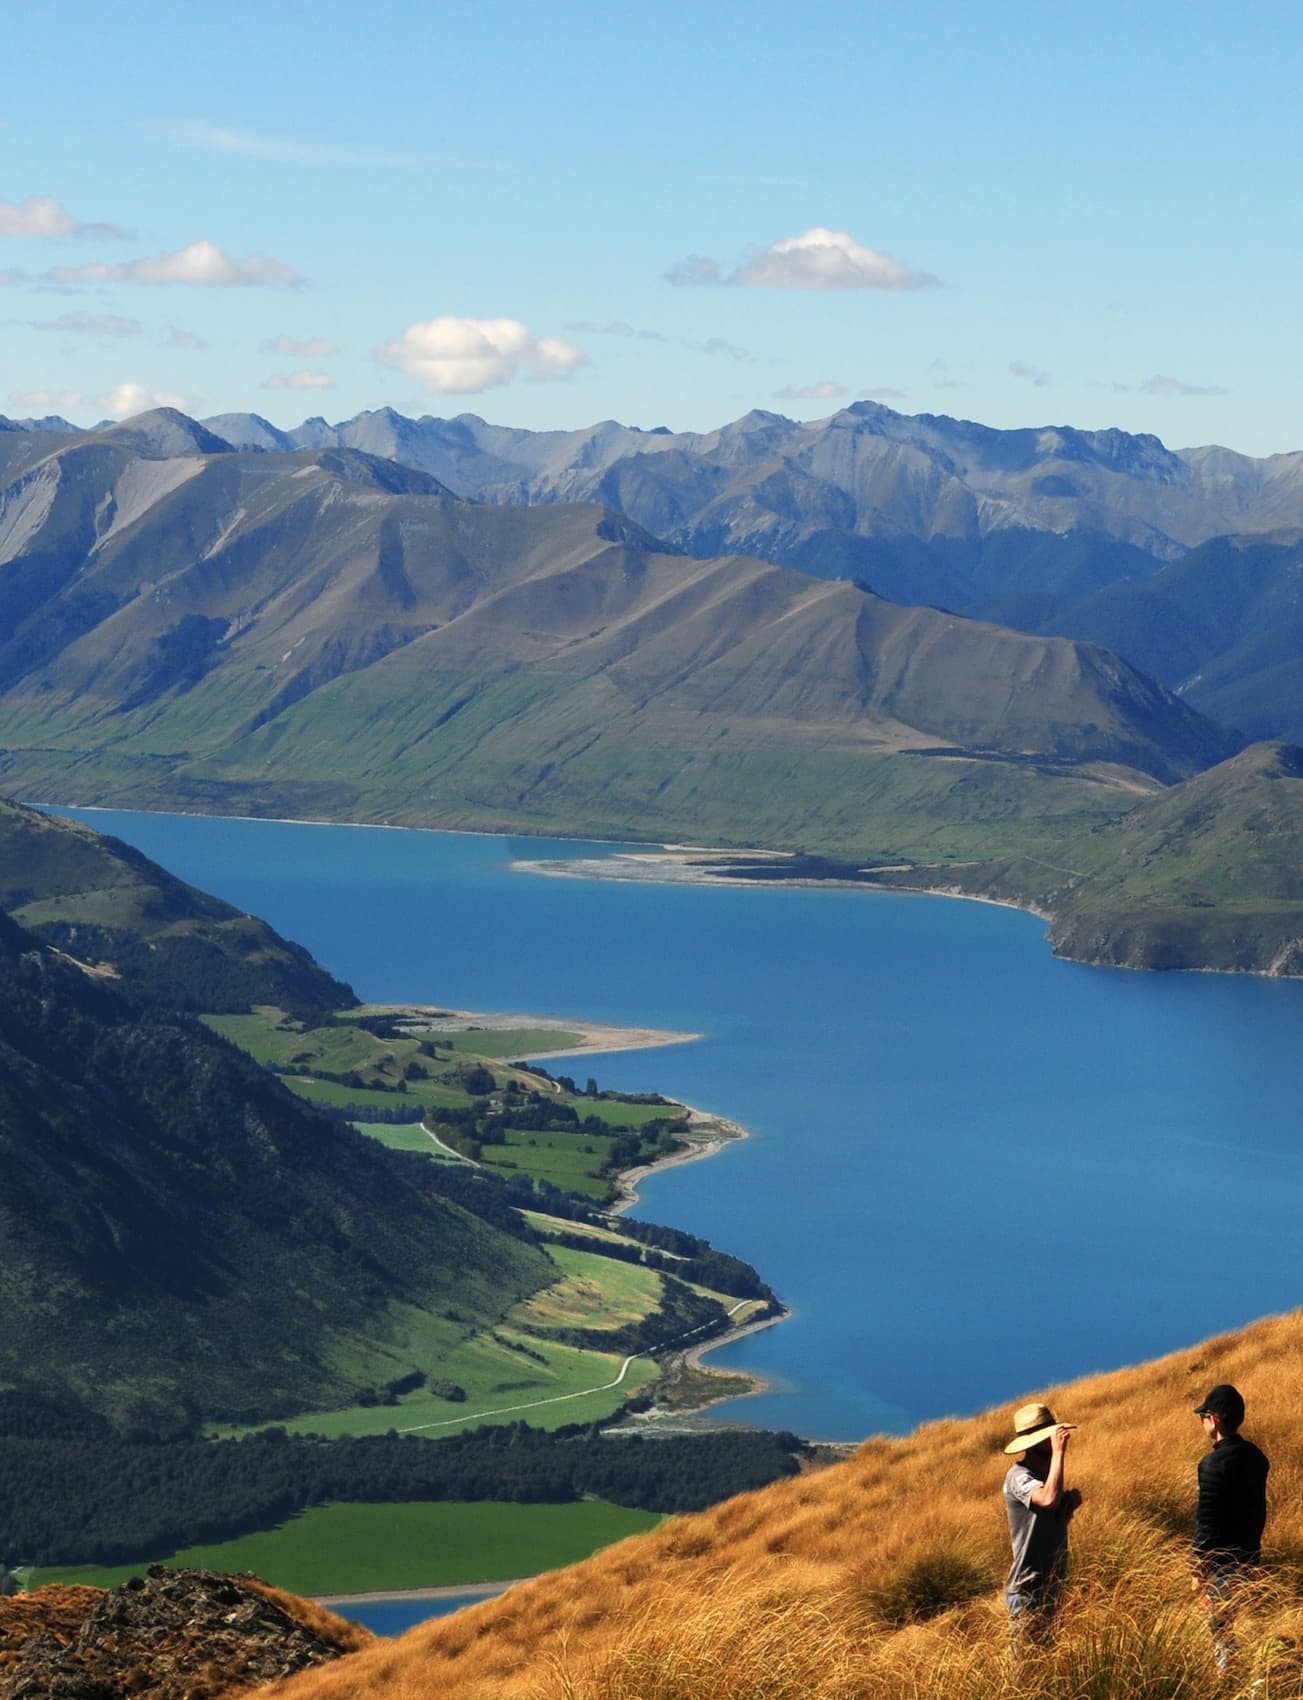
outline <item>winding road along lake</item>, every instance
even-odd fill
[[[95,811],[78,816],[125,839],[186,879],[268,919],[370,999],[554,1014],[707,1034],[702,1042],[585,1061],[602,1085],[659,1090],[743,1122],[754,1136],[713,1160],[659,1173],[643,1188],[641,1215],[694,1230],[755,1264],[796,1312],[791,1321],[718,1351],[713,1362],[761,1371],[774,1389],[719,1412],[817,1437],[852,1439],[1019,1398],[1058,1380],[1143,1359],[1303,1302],[1298,1226],[1303,1219],[1303,984],[1232,976],[1134,974],[1055,962],[1035,918],[973,902],[833,890],[713,888],[546,878],[512,870],[514,861],[612,854],[612,848],[563,842]]]

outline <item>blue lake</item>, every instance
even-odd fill
[[[718,1413],[820,1437],[853,1439],[1031,1394],[1052,1382],[1146,1358],[1303,1302],[1298,1243],[1303,1197],[1299,1064],[1303,1051],[1303,984],[1231,976],[1130,974],[1055,962],[1035,918],[971,902],[833,890],[708,888],[545,878],[512,870],[513,861],[612,853],[612,846],[97,811],[78,816],[125,839],[187,879],[265,917],[370,999],[555,1014],[705,1033],[704,1041],[583,1062],[603,1085],[663,1091],[741,1121],[753,1135],[713,1160],[659,1173],[644,1187],[641,1214],[693,1230],[754,1263],[795,1311],[791,1321],[716,1352],[713,1362],[761,1371],[773,1388]]]

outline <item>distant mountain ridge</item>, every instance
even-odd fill
[[[867,401],[804,425],[759,411],[709,433],[642,431],[608,421],[577,432],[533,432],[495,427],[476,416],[409,419],[386,408],[331,425],[316,417],[287,432],[252,414],[225,414],[207,423],[230,442],[276,453],[331,444],[357,448],[430,472],[456,493],[494,502],[594,501],[626,514],[655,535],[698,557],[742,551],[826,578],[858,578],[892,601],[938,605],[1018,629],[1098,641],[1250,737],[1303,737],[1303,696],[1297,671],[1258,655],[1282,648],[1269,591],[1245,585],[1246,574],[1276,575],[1266,551],[1303,538],[1303,451],[1256,458],[1215,446],[1169,450],[1155,436],[1060,427],[999,430],[943,416],[907,416]],[[1233,643],[1216,648],[1218,630],[1201,632],[1206,605],[1219,596],[1220,556],[1201,554],[1218,539],[1239,541],[1237,584],[1249,598]],[[1207,656],[1185,671],[1158,663],[1149,630],[1154,601],[1145,591],[1153,579],[1166,616]]]
[[[628,836],[709,836],[861,851],[980,848],[1023,823],[1114,814],[1140,791],[1184,777],[1229,754],[1237,742],[1102,649],[987,626],[741,556],[702,559],[669,551],[631,519],[591,505],[474,503],[454,497],[435,475],[354,448],[329,446],[277,454],[232,449],[208,427],[165,409],[122,425],[73,437],[10,432],[0,450],[0,783],[23,798]]]

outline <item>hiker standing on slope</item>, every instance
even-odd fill
[[[1266,1517],[1266,1482],[1270,1464],[1263,1452],[1239,1433],[1245,1412],[1243,1397],[1233,1385],[1219,1383],[1195,1409],[1213,1449],[1199,1461],[1192,1586],[1208,1616],[1218,1668],[1225,1677],[1235,1664],[1239,1648],[1232,1629],[1237,1595],[1259,1562]]]
[[[1066,1488],[1064,1472],[1067,1448],[1075,1425],[1061,1424],[1044,1404],[1028,1404],[1014,1415],[1015,1439],[1004,1449],[1007,1454],[1025,1453],[1024,1459],[1008,1469],[1003,1491],[1012,1545],[1012,1562],[1005,1589],[1011,1627],[1017,1634],[1029,1632],[1044,1636],[1050,1632],[1067,1572],[1069,1521],[1081,1502],[1080,1490]]]

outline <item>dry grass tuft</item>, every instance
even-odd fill
[[[744,1496],[610,1549],[582,1565],[518,1586],[509,1594],[263,1692],[266,1700],[614,1700],[1178,1700],[1228,1700],[1212,1661],[1210,1637],[1189,1591],[1188,1548],[1197,1461],[1205,1445],[1191,1406],[1215,1381],[1235,1381],[1249,1402],[1246,1430],[1273,1458],[1266,1572],[1241,1614],[1242,1686],[1259,1681],[1254,1700],[1303,1700],[1303,1484],[1296,1414],[1303,1408],[1303,1314],[1297,1312],[1148,1365],[1032,1393],[1081,1426],[1069,1457],[1070,1478],[1085,1497],[1073,1529],[1073,1574],[1053,1646],[1029,1651],[1014,1671],[1000,1589],[1009,1556],[1000,1490],[1010,1412],[1022,1399],[972,1420],[934,1423],[901,1440],[872,1439],[845,1463]]]

